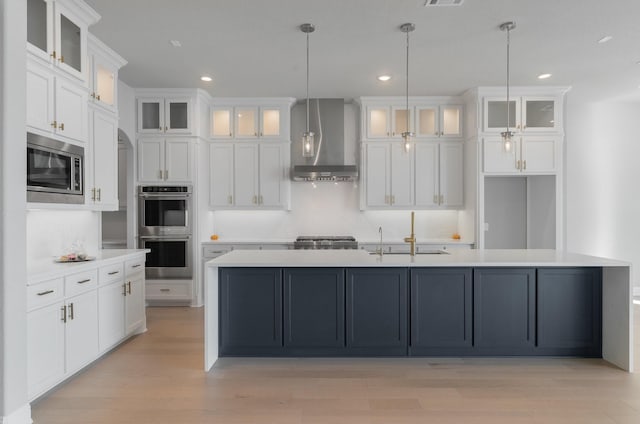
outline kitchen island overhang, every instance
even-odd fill
[[[205,302],[205,370],[210,370],[220,354],[220,317],[219,302],[221,269],[262,269],[337,268],[360,270],[406,269],[411,273],[421,269],[471,269],[475,272],[487,272],[491,270],[565,268],[597,269],[601,274],[601,297],[598,304],[601,322],[601,355],[603,359],[629,372],[633,372],[632,299],[632,288],[630,278],[630,263],[554,250],[467,250],[453,251],[445,255],[385,255],[381,257],[361,250],[315,251],[294,250],[252,251],[236,250],[206,263]],[[501,288],[499,281],[490,287]],[[528,332],[536,332],[537,328],[529,328]],[[535,293],[536,285],[528,291]],[[274,279],[283,278],[279,273]],[[276,307],[282,309],[281,301]],[[477,330],[475,321],[473,331]],[[282,299],[282,291],[278,294]]]

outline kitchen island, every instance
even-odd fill
[[[457,250],[444,254],[396,255],[374,255],[361,250],[323,250],[253,251],[231,251],[207,263],[205,290],[205,369],[209,371],[219,356],[576,356],[599,357],[627,371],[632,371],[632,301],[629,263],[553,250]]]

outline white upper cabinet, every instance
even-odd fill
[[[559,147],[561,143],[561,137],[552,135],[547,136],[537,135],[535,136],[526,136],[514,137],[511,150],[507,152],[504,148],[504,144],[501,137],[486,137],[483,141],[483,171],[487,174],[555,174],[558,170],[558,160],[560,156]]]
[[[550,96],[519,96],[509,100],[509,127],[511,131],[524,133],[547,132],[558,132],[562,129],[559,101],[556,97]],[[507,125],[507,114],[506,99],[503,97],[484,97],[484,117],[483,128],[485,132],[501,132],[505,130]]]
[[[27,64],[26,87],[26,102],[27,106],[26,119],[29,130],[47,136],[55,135],[77,143],[86,143],[88,131],[87,98],[86,89],[63,76],[56,76],[44,66],[32,60],[28,60]]]
[[[413,109],[411,105],[407,111],[406,106],[395,105],[391,106],[366,106],[366,135],[368,139],[395,138],[400,138],[402,133],[407,131],[407,114],[409,119],[409,127],[413,129],[414,125]]]
[[[118,124],[117,119],[113,115],[100,110],[93,110],[91,114],[91,121],[90,154],[85,156],[85,181],[86,203],[96,210],[118,210],[119,206],[118,197],[118,145],[117,138]]]
[[[217,104],[210,107],[210,138],[215,139],[265,139],[288,140],[289,115],[292,99],[263,99],[245,100],[224,99],[228,104]]]
[[[117,91],[118,71],[127,62],[116,53],[92,35],[88,34],[88,41],[89,65],[89,78],[90,100],[92,104],[99,106],[113,113],[117,112]]]
[[[191,97],[175,96],[177,97],[142,97],[138,98],[138,132],[145,134],[192,134],[192,129],[193,111],[192,106],[193,102]]]
[[[416,206],[431,208],[454,208],[463,206],[463,142],[441,142],[437,143],[415,143],[415,168]]]
[[[461,138],[463,134],[462,129],[462,117],[463,105],[425,105],[423,106],[416,106],[415,110],[416,118],[416,138]]]
[[[83,2],[79,2],[67,0],[27,0],[27,51],[33,56],[38,58],[73,77],[82,81],[86,81],[87,69],[87,32],[88,27],[98,21],[100,17],[94,10]]]
[[[193,178],[192,170],[193,166],[193,141],[188,138],[172,138],[147,137],[138,139],[138,180],[141,182],[191,182]]]
[[[406,153],[400,142],[385,142],[383,143],[367,143],[363,146],[364,168],[364,179],[365,185],[361,205],[361,209],[404,208],[414,204],[414,178],[413,155],[412,151]]]

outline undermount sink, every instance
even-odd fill
[[[431,250],[426,250],[420,251],[415,253],[415,255],[437,255],[441,254],[445,255],[449,255],[450,253],[444,250],[433,249]],[[410,253],[406,252],[384,252],[383,255],[410,255]],[[380,253],[374,252],[368,252],[372,255],[377,255]]]

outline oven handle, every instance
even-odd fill
[[[188,199],[192,198],[190,193],[180,194],[154,194],[144,193],[140,193],[137,195],[141,198],[146,199],[157,199],[159,198],[163,200],[181,200]]]
[[[167,235],[165,236],[139,236],[140,239],[146,241],[150,240],[167,241],[188,241],[193,237],[190,235],[181,235],[177,236]]]

